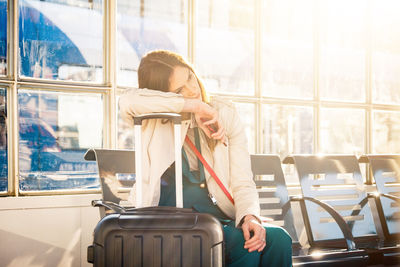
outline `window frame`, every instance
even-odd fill
[[[18,141],[19,137],[18,126],[18,100],[17,91],[21,88],[26,89],[68,92],[102,93],[103,97],[103,143],[105,148],[117,148],[117,129],[118,125],[116,96],[118,92],[133,88],[128,86],[118,86],[117,81],[118,66],[117,61],[117,36],[116,32],[117,4],[114,0],[103,0],[103,83],[58,81],[23,77],[19,77],[18,63],[19,9],[18,0],[7,0],[7,71],[6,76],[0,76],[0,86],[7,91],[7,104],[8,186],[7,192],[1,192],[0,196],[40,195],[78,194],[99,193],[101,189],[79,190],[67,190],[19,192],[19,182]],[[263,10],[261,1],[252,0],[255,10],[254,22],[255,40],[254,46],[255,50],[254,59],[255,68],[254,77],[254,83],[255,87],[251,94],[243,95],[223,93],[216,93],[212,94],[240,103],[254,104],[255,153],[262,153],[263,144],[262,135],[262,105],[267,104],[276,104],[286,106],[294,106],[313,107],[313,153],[319,153],[321,149],[320,139],[321,109],[327,107],[334,108],[365,109],[365,133],[364,150],[367,154],[372,152],[373,138],[373,111],[391,111],[400,112],[400,105],[374,103],[372,99],[372,30],[373,26],[369,23],[372,19],[371,10],[372,6],[371,1],[367,1],[366,59],[365,72],[366,76],[365,87],[365,101],[361,102],[321,100],[319,84],[319,72],[321,61],[321,49],[319,33],[321,30],[317,23],[313,22],[313,99],[298,99],[278,97],[268,97],[262,95],[262,70],[263,60],[262,56],[263,38]],[[187,1],[188,25],[188,60],[195,66],[196,60],[196,49],[197,9],[196,0],[182,0]],[[314,21],[319,22],[319,14],[314,11],[313,16]],[[313,1],[314,10],[319,10],[319,1]],[[372,181],[367,177],[367,183]],[[368,177],[371,173],[367,171]]]

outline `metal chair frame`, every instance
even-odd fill
[[[126,206],[129,193],[134,183],[134,179],[119,179],[118,175],[125,176],[129,176],[133,177],[135,173],[135,152],[131,150],[94,149],[88,149],[84,156],[85,160],[90,161],[96,161],[98,168],[102,195],[102,199],[92,201],[92,206],[99,207],[101,217],[103,217],[109,213],[120,213],[125,212],[134,207],[132,206]]]
[[[315,266],[323,264],[325,266],[343,266],[344,263],[356,266],[366,266],[368,256],[366,252],[355,247],[354,239],[350,230],[342,217],[330,206],[313,198],[298,196],[289,196],[284,176],[280,159],[278,155],[255,154],[251,156],[252,171],[255,176],[264,175],[273,176],[273,179],[263,180],[254,180],[259,190],[260,199],[272,198],[272,202],[267,204],[262,201],[260,205],[262,211],[281,209],[280,213],[270,216],[269,217],[275,221],[271,223],[285,221],[279,224],[285,228],[295,241],[292,246],[293,252],[293,262],[294,266]],[[347,242],[347,249],[332,248],[328,246],[316,246],[312,242],[310,248],[303,248],[298,241],[298,237],[296,231],[291,206],[291,201],[299,201],[301,206],[305,206],[305,201],[310,201],[318,204],[333,217],[340,228],[344,237]],[[262,192],[265,187],[269,188],[268,192]],[[304,221],[306,229],[307,227],[308,221]],[[307,211],[302,207],[302,213]],[[273,199],[278,199],[279,201],[274,201]],[[303,218],[308,217],[303,214]]]
[[[398,247],[392,246],[386,246],[381,240],[379,232],[380,225],[375,207],[374,194],[366,193],[357,158],[353,155],[326,155],[322,156],[314,155],[292,155],[284,159],[283,163],[295,164],[304,198],[310,198],[309,200],[323,197],[322,192],[331,196],[323,200],[317,201],[331,206],[342,217],[344,223],[354,236],[354,240],[356,247],[367,250],[369,257],[369,264],[382,263],[387,263],[386,258],[391,257],[400,251]],[[316,245],[326,243],[326,240],[315,240],[315,232],[321,232],[319,225],[315,223],[315,218],[321,219],[323,215],[319,214],[315,208],[305,204],[301,204],[303,212],[306,215],[304,220],[306,227],[308,237],[311,243]],[[342,238],[338,238],[332,241],[332,245],[344,247]],[[351,173],[351,177],[339,178],[340,175],[346,175]],[[310,223],[309,219],[311,216],[314,220],[314,224]]]
[[[398,229],[391,229],[388,225],[388,220],[395,220],[397,225],[400,225],[400,218],[397,219],[393,218],[395,214],[400,214],[400,197],[394,194],[400,194],[400,154],[374,155],[370,154],[368,155],[364,155],[359,158],[359,162],[368,164],[373,178],[375,182],[377,192],[371,196],[376,199],[376,210],[377,208],[380,223],[380,227],[379,231],[385,242],[393,242],[399,244],[400,242],[400,231],[395,231]]]

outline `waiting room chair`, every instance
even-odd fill
[[[400,154],[384,155],[369,155],[364,155],[359,158],[359,162],[368,164],[372,174],[372,177],[375,182],[377,192],[372,194],[375,199],[377,214],[380,224],[378,229],[378,233],[381,236],[385,246],[399,246],[400,242]],[[400,255],[394,256],[390,258],[386,257],[385,259],[387,264],[391,258],[391,261],[400,265]]]
[[[303,248],[298,241],[298,238],[295,227],[290,200],[283,173],[280,159],[278,155],[255,154],[251,156],[251,162],[253,174],[258,178],[264,178],[261,180],[255,179],[259,194],[261,210],[261,215],[267,216],[274,220],[270,223],[281,226],[286,229],[293,239],[293,266],[342,266],[349,263],[353,266],[366,266],[368,256],[365,251],[356,249],[353,245],[345,249],[330,248],[329,246],[313,246],[314,244],[309,248]],[[349,229],[345,229],[346,233],[344,234],[348,239],[350,244],[355,243]],[[345,225],[344,221],[338,214],[336,217],[341,225]],[[344,237],[342,233],[338,233],[340,237]],[[325,207],[323,204],[322,209],[326,212]],[[335,213],[332,209],[328,211]]]
[[[284,159],[283,163],[290,163],[295,165],[300,181],[303,196],[314,200],[312,202],[300,203],[303,210],[304,220],[309,241],[317,246],[329,242],[332,246],[345,247],[345,242],[341,236],[341,231],[332,216],[320,208],[321,204],[327,205],[333,208],[345,220],[346,224],[351,231],[357,247],[364,249],[368,252],[369,258],[369,264],[379,264],[387,262],[385,258],[389,257],[398,252],[398,248],[391,246],[384,246],[381,241],[377,233],[375,226],[377,222],[371,207],[374,202],[367,193],[364,184],[357,158],[353,155],[326,155],[322,156],[314,155],[293,155]]]
[[[100,214],[103,218],[107,213],[114,212],[124,212],[133,207],[127,206],[128,202],[127,201],[131,187],[133,187],[135,175],[135,152],[132,150],[122,150],[100,149],[88,149],[84,156],[85,160],[92,161],[96,161],[97,163],[99,173],[102,196],[102,200],[93,200],[92,205],[100,208]]]

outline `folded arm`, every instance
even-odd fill
[[[207,104],[200,100],[192,98],[185,98],[180,94],[169,92],[164,92],[155,90],[143,89],[133,89],[129,90],[121,96],[119,102],[120,112],[122,119],[133,125],[133,116],[149,113],[163,112],[182,113],[193,113],[200,128],[210,137],[217,139],[223,139],[225,130],[220,122],[217,111]],[[216,130],[215,133],[211,133],[208,126],[215,125]]]

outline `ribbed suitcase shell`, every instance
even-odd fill
[[[127,213],[107,215],[99,222],[94,232],[94,266],[102,267],[135,266],[186,266],[190,267],[203,266],[223,266],[223,234],[220,222],[211,215],[200,213],[196,213],[191,210],[168,207],[150,207]]]

